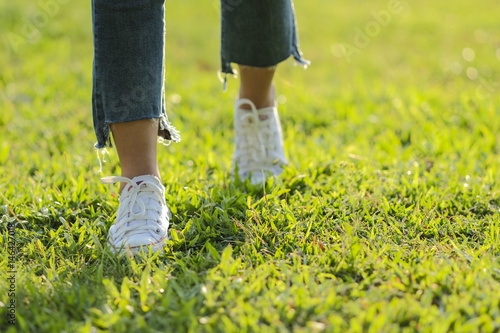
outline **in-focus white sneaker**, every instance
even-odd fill
[[[149,175],[143,175],[131,179],[124,177],[107,177],[100,179],[103,184],[110,184],[118,182],[123,182],[127,183],[119,198],[120,204],[116,217],[116,221],[110,228],[108,238],[108,242],[111,248],[111,252],[116,253],[121,251],[122,249],[133,254],[143,251],[148,254],[150,247],[152,252],[163,251],[165,242],[168,238],[168,230],[171,213],[165,201],[165,189],[157,177]]]
[[[276,106],[257,109],[252,101],[248,99],[238,99],[235,104],[234,111],[235,147],[232,166],[232,175],[234,175],[236,164],[238,168],[238,174],[241,179],[250,178],[252,185],[261,184],[270,176],[276,177],[283,172],[283,167],[287,162],[284,151],[282,131],[278,113]],[[246,104],[252,108],[249,110],[240,108]]]

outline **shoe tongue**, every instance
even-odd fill
[[[135,177],[131,180],[134,182],[138,185],[146,181],[156,183],[159,185],[161,185],[161,184],[157,177],[150,175],[143,175]],[[132,188],[131,184],[127,187],[127,191],[130,191]],[[147,186],[147,185],[148,184],[144,185]]]
[[[276,107],[277,106],[267,106],[269,107],[265,107],[258,109],[257,110],[259,114],[273,112]]]
[[[158,178],[154,176],[150,175],[142,175],[133,178],[132,181],[138,184],[141,182],[145,181],[154,182],[152,183],[157,183],[159,184],[160,182]]]
[[[274,108],[275,107],[265,107],[267,108],[262,108],[257,110],[257,112],[259,116],[259,120],[261,121],[269,119],[273,116]],[[240,114],[245,114],[253,111],[241,108],[240,109]]]

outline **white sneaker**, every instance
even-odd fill
[[[111,247],[111,252],[116,253],[121,251],[122,249],[133,254],[143,250],[148,254],[150,247],[152,252],[163,251],[164,244],[168,237],[167,233],[171,216],[170,211],[165,201],[165,189],[157,177],[149,175],[143,175],[131,179],[124,177],[107,177],[100,179],[103,184],[110,184],[118,182],[123,182],[127,183],[119,198],[120,204],[116,217],[116,221],[111,227],[109,231],[108,242]]]
[[[260,184],[264,182],[268,176],[276,177],[283,172],[282,166],[288,164],[284,152],[282,131],[276,106],[257,109],[252,101],[248,99],[238,99],[235,104],[234,111],[235,147],[232,166],[232,172],[233,178],[236,164],[238,169],[238,174],[241,179],[250,178],[252,185]],[[245,104],[250,105],[251,111],[240,107]]]

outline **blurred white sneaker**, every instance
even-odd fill
[[[234,179],[235,166],[237,166],[240,179],[250,178],[252,185],[261,184],[270,176],[276,177],[283,172],[283,167],[287,162],[284,151],[282,131],[278,113],[276,106],[257,109],[252,101],[248,99],[238,99],[235,104],[234,111],[235,147],[231,174]],[[249,110],[241,108],[245,104],[249,105],[251,109]]]
[[[168,238],[168,230],[171,213],[165,201],[165,189],[158,178],[150,175],[143,175],[131,179],[124,177],[107,177],[100,179],[103,184],[110,184],[118,182],[123,182],[127,183],[122,192],[119,199],[120,203],[117,213],[115,222],[110,228],[108,238],[108,242],[111,247],[111,252],[116,253],[124,250],[133,254],[143,251],[148,254],[150,247],[152,252],[163,251],[165,242]]]

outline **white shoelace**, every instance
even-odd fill
[[[120,196],[120,207],[117,213],[116,224],[116,232],[113,236],[114,239],[121,239],[125,236],[131,236],[131,234],[144,234],[152,231],[158,237],[161,231],[159,222],[162,217],[162,202],[160,201],[163,195],[163,190],[156,184],[150,181],[144,180],[137,184],[130,179],[125,177],[105,177],[100,180],[105,184],[112,184],[118,182],[123,182],[127,183]]]
[[[235,145],[236,145],[234,160],[238,165],[240,172],[244,172],[269,169],[274,161],[280,158],[277,143],[279,134],[277,130],[276,126],[272,126],[273,115],[267,114],[272,107],[263,109],[264,112],[259,113],[259,111],[251,101],[247,99],[241,99],[237,101],[235,108],[239,110],[242,104],[246,104],[250,105],[251,109],[244,112],[240,112],[241,115],[238,120],[238,126]],[[267,119],[260,119],[261,114],[268,115]]]

